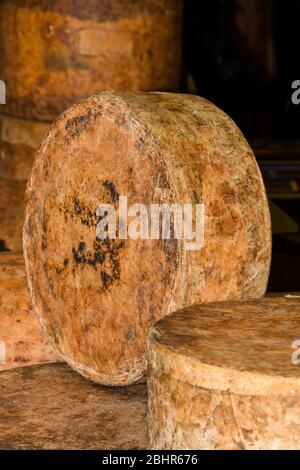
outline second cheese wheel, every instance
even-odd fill
[[[50,121],[56,118],[58,114],[81,97],[104,90],[149,90],[176,91],[179,86],[181,55],[181,34],[182,0],[33,0],[1,0],[0,5],[0,78],[6,82],[7,96],[5,112],[18,117]]]
[[[154,326],[149,335],[148,423],[150,448],[157,450],[294,450],[300,447],[300,370],[299,364],[300,348],[299,333],[300,315],[300,297],[266,299],[241,302],[222,302],[203,305],[194,305],[179,311],[161,320]]]
[[[161,93],[105,93],[86,98],[68,110],[55,122],[37,155],[28,189],[24,242],[28,280],[35,311],[61,357],[86,377],[103,384],[127,384],[142,378],[146,368],[146,339],[149,328],[158,319],[176,309],[197,302],[260,297],[265,293],[270,265],[271,239],[269,212],[263,182],[252,151],[239,130],[228,116],[206,100],[196,96]],[[181,206],[204,207],[204,245],[194,250],[187,249],[186,240],[175,236],[154,238],[150,229],[150,215],[148,239],[139,232],[153,206],[160,207]],[[97,228],[103,218],[97,210],[103,204],[110,204],[119,220],[121,196],[127,198],[127,238],[124,237],[124,225],[109,233],[106,239],[97,237]],[[132,204],[144,204],[135,207],[136,215],[132,215]]]

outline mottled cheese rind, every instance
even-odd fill
[[[28,281],[35,312],[60,356],[89,379],[109,385],[124,385],[142,379],[147,366],[146,339],[149,329],[158,319],[179,308],[198,302],[260,297],[264,295],[268,278],[271,253],[271,235],[269,211],[264,186],[254,155],[242,134],[228,116],[206,100],[196,96],[164,93],[130,93],[105,92],[85,99],[69,109],[55,122],[39,150],[28,187],[26,215],[24,230],[24,247]],[[97,209],[102,203],[111,203],[117,210],[120,196],[128,197],[128,204],[180,204],[204,204],[204,247],[189,252],[183,239],[122,239],[118,236],[107,241],[96,239]]]
[[[135,0],[130,2],[122,0],[88,0],[81,2],[74,0],[24,0],[2,0],[0,4],[0,42],[1,46],[0,67],[0,77],[6,84],[7,102],[5,112],[14,116],[51,122],[65,109],[82,97],[105,90],[177,91],[179,86],[181,59],[181,40],[182,0]]]
[[[150,447],[154,449],[247,450],[299,449],[300,409],[300,371],[299,366],[300,348],[297,344],[300,316],[300,299],[273,298],[254,301],[216,303],[192,306],[177,312],[159,321],[150,332],[148,342],[149,366],[148,386],[149,390],[148,421]]]

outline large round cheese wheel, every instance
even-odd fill
[[[127,384],[141,378],[146,368],[146,337],[150,326],[158,319],[176,309],[195,302],[260,297],[265,293],[270,263],[271,236],[268,206],[262,180],[253,153],[239,130],[225,114],[206,100],[195,96],[158,93],[113,93],[107,92],[83,100],[67,111],[56,121],[38,153],[28,188],[24,243],[28,280],[35,311],[61,357],[86,377],[103,384]],[[201,242],[203,231],[200,215],[197,227],[200,242],[194,248],[176,233],[156,232],[155,220],[151,224],[151,208],[163,206],[190,204],[194,214],[204,206],[204,247]],[[117,229],[114,236],[111,223],[105,240],[97,231],[103,218],[98,210],[104,203],[116,210],[116,222],[121,213],[121,230]],[[122,206],[127,196],[127,230]],[[113,213],[106,211],[106,220]]]
[[[27,180],[30,174],[33,162],[35,152],[40,145],[42,138],[49,129],[49,124],[44,123],[27,119],[19,119],[4,115],[0,115],[0,174],[2,178],[21,180]]]
[[[5,112],[16,116],[51,121],[68,106],[79,98],[99,91],[108,90],[177,91],[180,73],[182,0],[38,0],[1,0],[0,5],[0,78],[6,82],[6,101]]]
[[[146,386],[141,384],[120,388],[100,387],[85,380],[66,366],[61,364],[45,365],[28,367],[0,373],[0,427],[1,431],[0,450],[114,450],[145,449],[147,445],[146,402]]]
[[[150,447],[156,449],[241,450],[255,450],[300,449],[300,298],[290,299],[281,298],[256,301],[217,303],[189,307],[160,320],[153,328],[149,336],[149,425]]]
[[[40,326],[32,310],[26,280],[23,255],[21,253],[4,252],[0,254],[0,348],[1,352],[0,357],[0,372],[7,369],[41,363],[56,362],[58,359],[53,349],[48,342],[46,337],[42,334]]]
[[[8,250],[18,251],[22,250],[22,232],[24,220],[24,207],[25,209],[24,201],[26,185],[26,180],[15,180],[0,177],[0,243],[1,251]]]

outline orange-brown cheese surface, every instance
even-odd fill
[[[2,250],[22,251],[22,231],[24,220],[24,212],[25,206],[24,201],[26,185],[25,180],[17,180],[0,177],[0,245]]]
[[[0,372],[7,369],[41,363],[53,362],[58,360],[53,348],[49,345],[47,338],[42,334],[40,326],[32,310],[26,280],[23,255],[20,253],[4,252],[0,254],[0,365]]]
[[[4,112],[12,115],[41,120],[51,121],[68,106],[83,96],[105,90],[159,90],[174,91],[178,90],[181,60],[181,34],[182,0],[88,0],[79,2],[75,0],[1,0],[0,5],[0,42],[1,46],[0,67],[0,78],[5,81],[7,89],[7,102]]]
[[[146,386],[142,384],[119,388],[100,387],[87,381],[63,364],[53,364],[28,367],[0,373],[0,450],[119,450],[142,449],[147,448],[147,436],[146,413],[147,393]]]
[[[49,125],[41,122],[24,119],[19,119],[4,115],[0,115],[0,174],[2,178],[17,180],[27,180],[30,174],[33,162],[35,152],[41,144],[42,138],[49,129]]]
[[[24,247],[29,286],[36,314],[60,356],[86,377],[103,384],[127,384],[142,378],[146,368],[146,339],[148,330],[158,319],[176,309],[197,302],[260,297],[264,295],[268,278],[271,250],[271,235],[269,213],[264,187],[253,153],[241,133],[227,115],[206,100],[196,96],[161,93],[118,93],[107,92],[85,99],[65,112],[54,124],[39,150],[28,187],[24,242]],[[184,237],[152,235],[151,206],[173,205],[204,209],[204,228],[197,231],[204,236],[204,244],[190,250]],[[116,224],[115,235],[109,230],[106,237],[99,237],[97,231],[103,220],[97,209],[104,204],[110,204],[119,220],[121,198],[127,197],[127,228]],[[134,216],[131,212],[133,203],[145,205]],[[147,238],[140,230],[149,214]]]
[[[270,450],[299,449],[300,441],[300,298],[277,298],[253,301],[216,303],[192,306],[177,312],[159,321],[152,329],[148,341],[149,363],[149,411],[148,418],[150,447],[155,449],[242,450]]]

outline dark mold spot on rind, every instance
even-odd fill
[[[81,253],[85,251],[85,243],[84,242],[80,242],[79,246],[79,250]]]
[[[125,246],[125,241],[117,239],[112,240],[108,238],[102,240],[95,238],[93,245],[92,249],[89,250],[85,241],[80,241],[77,247],[72,248],[71,258],[76,266],[91,266],[98,272],[98,266],[101,266],[100,278],[103,289],[108,289],[112,284],[117,283],[120,279],[120,263],[119,256],[120,252]],[[72,197],[70,202],[66,202],[61,206],[60,211],[64,213],[65,218],[71,218],[71,220],[79,220],[84,226],[95,229],[95,236],[96,238],[96,227],[101,218],[81,202],[77,194]],[[119,194],[114,184],[107,180],[103,182],[103,186],[109,193],[110,197],[114,202],[118,200]],[[68,258],[65,258],[62,267],[56,270],[57,274],[61,274],[66,268],[68,264]]]
[[[113,182],[108,180],[107,180],[103,182],[103,187],[104,185],[105,189],[109,191],[112,201],[115,202],[119,200],[119,194]]]
[[[94,253],[90,253],[92,252],[86,250],[86,247],[84,242],[80,242],[78,247],[77,250],[73,247],[72,252],[74,262],[78,265],[82,264],[84,265],[88,265],[96,267],[97,264],[103,264],[105,260],[105,253],[99,248],[95,249],[95,242],[94,245]]]
[[[105,240],[95,240],[93,244],[93,252],[86,250],[85,242],[80,242],[76,250],[73,246],[72,252],[73,260],[77,266],[82,265],[94,267],[97,272],[97,266],[102,265],[100,276],[103,288],[108,289],[113,284],[120,280],[120,265],[119,254],[125,245],[124,241],[111,240],[107,239]]]
[[[100,244],[98,240],[95,240],[93,244],[94,252],[94,260],[95,264],[103,264],[103,263],[105,260],[105,254],[103,250],[103,246]]]
[[[73,211],[70,210],[70,205],[66,202],[60,210],[64,212],[65,218],[70,218],[74,220],[75,217],[79,218],[80,222],[84,225],[88,227],[96,227],[101,218],[96,215],[96,211],[94,212],[87,207],[80,201],[79,197],[75,194],[72,199],[71,205],[73,206]]]
[[[68,137],[75,138],[75,137],[79,137],[82,132],[91,129],[92,125],[96,118],[99,114],[98,112],[92,109],[90,109],[87,113],[68,119],[68,120],[65,125],[65,129]]]
[[[15,357],[14,360],[15,362],[20,363],[25,363],[30,362],[30,359],[22,357]]]
[[[108,275],[105,271],[101,271],[101,277],[102,283],[105,289],[106,289],[111,285],[113,281],[110,275]]]

